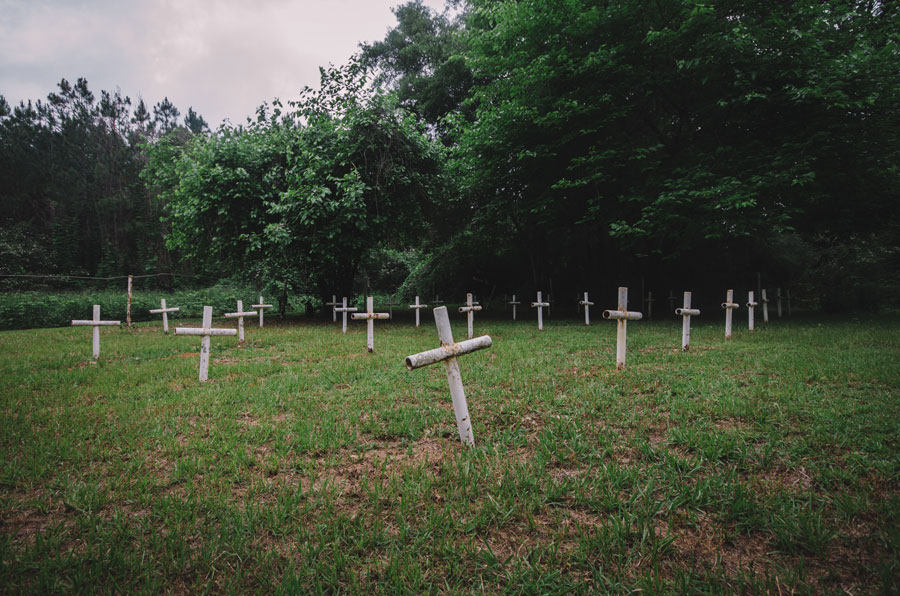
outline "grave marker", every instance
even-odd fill
[[[726,302],[722,303],[722,308],[726,309],[725,328],[725,335],[726,339],[730,339],[732,336],[732,310],[739,308],[738,304],[733,302],[733,289],[728,289],[726,296]]]
[[[418,329],[420,326],[420,309],[429,307],[427,304],[420,304],[418,294],[415,298],[415,304],[409,305],[409,309],[410,308],[415,310],[415,324]]]
[[[748,312],[748,327],[750,331],[754,331],[754,310],[758,303],[754,301],[755,296],[754,291],[748,291],[748,300],[747,304]]]
[[[92,326],[92,352],[93,360],[96,361],[99,359],[100,351],[100,339],[99,326],[117,326],[121,325],[121,321],[104,321],[100,320],[100,305],[93,305],[93,316],[92,320],[71,320],[71,326]]]
[[[586,325],[590,325],[589,312],[589,307],[594,305],[594,303],[589,301],[588,296],[588,292],[584,292],[584,299],[579,301],[579,305],[584,306],[585,322]]]
[[[648,318],[648,320],[652,320],[652,303],[655,301],[652,296],[652,291],[649,291],[647,296],[644,300],[646,307]]]
[[[265,304],[261,294],[259,297],[259,303],[251,306],[253,308],[258,310],[259,314],[259,325],[262,329],[264,325],[264,309],[273,308],[273,304]]]
[[[782,317],[782,295],[781,288],[777,288],[776,293],[777,316],[780,318]]]
[[[460,307],[459,310],[460,313],[467,313],[467,321],[468,339],[472,339],[474,336],[473,326],[474,320],[474,312],[482,310],[482,306],[478,305],[473,299],[473,294],[469,293],[468,292],[466,306]]]
[[[343,297],[342,302],[342,306],[338,307],[334,307],[335,313],[340,312],[342,313],[342,333],[346,334],[347,330],[347,313],[352,313],[357,312],[358,309],[355,307],[347,307],[347,297]]]
[[[765,324],[768,324],[769,320],[768,311],[768,303],[769,301],[767,297],[767,292],[766,288],[761,290],[762,303],[763,319]]]
[[[512,294],[512,299],[508,304],[512,305],[512,320],[515,321],[516,319],[516,305],[521,304],[521,302],[517,301],[516,300],[515,294]]]
[[[639,312],[631,311],[627,311],[628,287],[618,287],[618,299],[617,310],[604,310],[602,314],[603,318],[609,320],[616,320],[617,326],[616,368],[620,370],[625,368],[626,358],[627,321],[632,320],[641,320],[643,315]]]
[[[685,351],[689,350],[691,324],[690,323],[690,316],[700,316],[700,310],[691,308],[691,300],[692,294],[688,291],[684,291],[683,306],[682,308],[675,309],[675,314],[683,317],[682,338],[682,350]]]
[[[167,314],[170,312],[176,312],[181,309],[178,307],[167,308],[165,299],[161,299],[161,309],[155,309],[149,310],[150,314],[162,314],[164,332],[168,335],[169,329],[168,322],[168,318]]]
[[[325,302],[326,305],[332,306],[333,316],[333,322],[337,323],[337,311],[334,309],[341,304],[336,301],[336,295],[332,295],[332,302]],[[262,301],[262,299],[259,300]]]
[[[487,335],[454,343],[449,318],[446,307],[438,307],[433,310],[438,331],[441,347],[406,357],[406,366],[411,371],[415,369],[439,362],[444,362],[460,439],[464,445],[474,446],[474,437],[457,358],[462,355],[490,347],[492,343],[491,337]]]
[[[199,382],[206,382],[208,379],[208,373],[210,350],[211,336],[232,336],[237,335],[237,330],[226,328],[212,328],[212,306],[204,306],[201,328],[175,328],[175,335],[197,336],[201,336],[200,366],[199,371]]]
[[[542,295],[541,291],[537,291],[537,301],[531,303],[531,307],[538,309],[538,326],[540,331],[544,330],[543,329],[543,308],[550,306],[549,298],[547,302],[542,301]]]
[[[238,318],[238,336],[241,343],[245,342],[244,329],[244,316],[258,315],[256,311],[243,311],[243,305],[242,300],[237,300],[237,312],[231,313],[227,313],[223,316],[226,318]]]
[[[367,312],[363,313],[352,313],[350,317],[354,320],[367,320],[367,350],[374,353],[374,320],[386,320],[391,316],[387,313],[377,313],[373,312],[373,297],[369,296],[366,299]]]

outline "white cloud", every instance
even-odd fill
[[[101,89],[118,89],[135,99],[139,94],[151,105],[166,96],[184,113],[191,105],[215,127],[224,117],[240,124],[263,101],[294,98],[304,85],[317,86],[320,66],[344,63],[357,49],[359,42],[379,40],[396,23],[390,8],[403,0],[170,0],[68,1],[0,0],[0,92],[11,102],[45,97],[62,77],[71,80],[83,75],[97,95]],[[425,0],[430,7],[440,10],[444,0]]]

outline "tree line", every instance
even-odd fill
[[[452,0],[441,14],[416,1],[395,8],[397,23],[382,40],[366,45],[346,64],[322,70],[321,88],[304,90],[299,101],[264,103],[246,124],[209,130],[192,109],[182,125],[172,105],[130,108],[127,98],[104,92],[95,102],[83,80],[48,97],[48,102],[0,109],[0,192],[3,196],[2,244],[20,266],[85,272],[170,270],[181,266],[216,276],[231,276],[314,296],[366,291],[453,295],[540,288],[562,295],[646,279],[650,288],[753,287],[759,271],[768,285],[802,286],[828,309],[866,306],[886,289],[900,287],[900,227],[895,207],[900,189],[900,22],[896,5],[875,1],[830,0],[818,3],[658,0],[618,3],[590,0]]]

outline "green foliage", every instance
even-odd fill
[[[30,292],[0,293],[0,330],[69,326],[72,320],[92,318],[92,305],[97,304],[101,305],[101,315],[104,320],[126,320],[127,295],[124,289],[117,291],[109,290],[73,292]],[[183,289],[169,292],[149,290],[134,291],[132,298],[132,321],[158,320],[159,315],[151,315],[148,310],[160,308],[160,298],[165,298],[169,307],[180,307],[180,312],[170,314],[170,318],[201,317],[203,306],[213,306],[214,313],[232,312],[239,298],[248,306],[258,299],[259,292],[255,289],[228,284],[220,284],[209,288],[192,290]],[[277,305],[277,298],[265,298]]]

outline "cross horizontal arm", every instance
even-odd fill
[[[578,303],[581,305],[593,306],[595,304],[592,302],[582,300],[578,300],[580,301]]]
[[[721,304],[722,308],[728,308],[735,309],[739,308],[740,305],[738,303],[728,302],[724,302]]]
[[[359,308],[355,307],[335,307],[333,312],[357,312]]]
[[[253,308],[273,308],[273,305],[269,304],[254,304],[250,306]]]
[[[746,306],[749,307],[754,307],[758,306],[758,303],[756,302],[748,302]]]
[[[420,304],[418,305],[409,305],[409,308],[416,309],[426,308],[429,306],[426,304]]]
[[[551,303],[547,302],[532,302],[531,305],[533,307],[549,307]]]
[[[459,307],[459,312],[462,313],[466,313],[472,311],[481,311],[483,307],[478,305],[474,305],[476,306],[469,306]]]
[[[116,326],[121,325],[121,321],[106,321],[84,320],[72,320],[72,326]]]
[[[682,308],[675,308],[675,314],[679,316],[685,316],[683,315],[692,316],[700,316],[700,309]]]
[[[166,313],[179,311],[181,309],[178,307],[170,307],[172,308],[158,309],[153,309],[149,311],[149,313],[154,314]]]
[[[386,320],[390,318],[390,315],[387,313],[352,313],[351,316],[353,320],[364,320],[371,319],[382,320]]]
[[[604,310],[602,314],[602,318],[609,320],[642,320],[642,312],[612,310]]]
[[[490,336],[485,335],[450,345],[437,348],[406,357],[406,365],[409,370],[413,370],[451,358],[459,356],[483,349],[491,347],[492,341]]]
[[[236,329],[202,328],[175,328],[175,335],[196,336],[232,336],[238,333]]]
[[[259,314],[255,311],[245,311],[247,312],[242,312],[228,313],[224,314],[224,317],[229,318],[235,318],[254,315]]]

